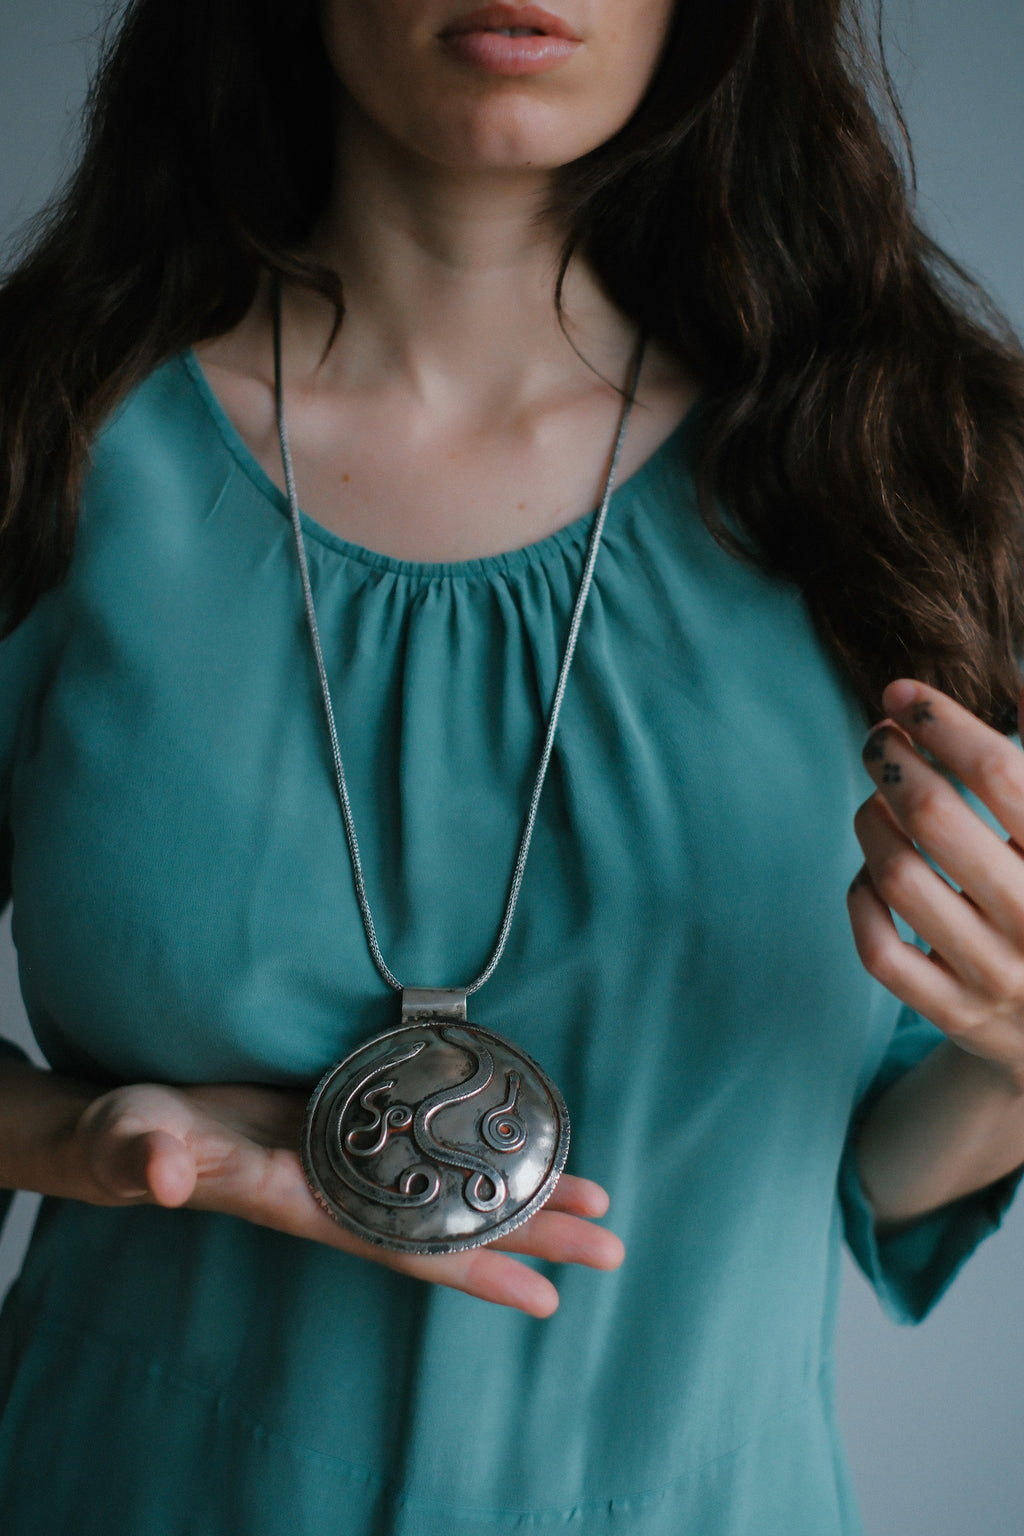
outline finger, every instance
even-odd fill
[[[394,1253],[365,1242],[335,1226],[335,1245],[353,1254],[429,1284],[439,1284],[493,1304],[510,1307],[541,1319],[552,1315],[559,1305],[558,1291],[548,1278],[493,1246],[483,1246],[455,1254],[425,1255]]]
[[[609,1203],[607,1193],[595,1182],[563,1174],[543,1210],[509,1235],[508,1249],[562,1262],[579,1262],[601,1268],[614,1268],[621,1262],[622,1246],[619,1239],[605,1229],[593,1225],[592,1218],[605,1215]],[[242,1156],[219,1163],[213,1178],[202,1178],[193,1203],[224,1209],[228,1203],[242,1215],[245,1207],[259,1203],[272,1208],[285,1220],[293,1220],[300,1211],[303,1225],[300,1235],[325,1237],[321,1219],[326,1213],[309,1190],[297,1157],[290,1149],[268,1149],[252,1147]],[[536,1231],[545,1251],[530,1247],[529,1233]],[[566,1245],[564,1253],[556,1247],[560,1236]],[[536,1228],[541,1218],[551,1218]],[[374,1257],[380,1252],[371,1246]]]
[[[335,1246],[429,1284],[441,1285],[495,1305],[510,1307],[538,1318],[550,1317],[559,1307],[558,1290],[549,1279],[492,1244],[454,1254],[424,1255],[393,1253],[364,1242],[335,1226]]]
[[[855,829],[874,891],[886,906],[903,917],[967,988],[975,994],[998,998],[1017,973],[1024,987],[1024,959],[973,905],[928,864],[896,822],[889,805],[876,794],[856,812]]]
[[[588,1218],[601,1218],[608,1212],[609,1198],[605,1190],[593,1181],[569,1175],[563,1174],[545,1208]]]
[[[625,1252],[622,1242],[614,1233],[588,1221],[546,1207],[522,1226],[491,1245],[508,1252],[516,1252],[558,1263],[571,1263],[608,1271],[617,1269],[623,1261]]]
[[[186,1146],[174,1136],[164,1130],[147,1130],[133,1133],[124,1126],[96,1140],[89,1163],[100,1187],[119,1201],[138,1202],[152,1201],[163,1206],[176,1207],[184,1204],[192,1194],[196,1181],[195,1163]]]
[[[451,1259],[461,1261],[444,1283],[479,1299],[518,1310],[540,1319],[550,1317],[558,1309],[559,1299],[557,1290],[550,1280],[519,1261],[490,1247],[483,1247],[462,1255],[446,1256]],[[426,1259],[421,1262],[426,1266],[445,1261]],[[418,1277],[429,1280],[433,1278],[428,1269]]]
[[[954,1033],[973,1017],[977,1004],[956,977],[916,946],[901,939],[887,904],[875,889],[865,865],[854,879],[846,898],[855,945],[860,959],[867,972],[896,997],[948,1034]]]
[[[943,1031],[958,1047],[993,1062],[1019,1062],[1020,1042],[1020,1005],[1018,1000],[1008,1008],[981,1001],[950,973],[940,955],[924,955],[917,947],[901,940],[887,906],[874,891],[866,867],[856,877],[847,896],[855,944],[865,968],[892,993]]]
[[[541,1319],[552,1315],[559,1305],[558,1291],[549,1279],[492,1244],[458,1253],[442,1255],[421,1255],[394,1253],[363,1241],[332,1223],[334,1230],[333,1245],[360,1257],[430,1284],[439,1284],[493,1304],[510,1307]]]
[[[1024,937],[1024,863],[1016,851],[972,810],[943,775],[930,765],[898,726],[885,721],[871,732],[864,747],[864,763],[896,822],[909,839],[923,850],[970,898],[1007,940],[1018,944]]]
[[[986,805],[1016,843],[1024,845],[1024,754],[1017,745],[981,721],[946,695],[915,680],[901,679],[889,685],[883,696],[886,709],[914,741],[931,753]]]
[[[186,1146],[172,1136],[162,1131],[156,1131],[145,1137],[147,1157],[145,1175],[152,1200],[157,1204],[169,1208],[176,1208],[184,1205],[192,1195],[197,1179],[197,1169],[194,1159]]]
[[[558,1306],[557,1291],[550,1281],[494,1245],[448,1255],[415,1255],[393,1252],[365,1241],[335,1222],[319,1204],[306,1183],[297,1155],[288,1150],[253,1148],[235,1173],[219,1173],[212,1183],[199,1182],[190,1205],[225,1211],[294,1235],[317,1241],[433,1284],[442,1284],[493,1303],[510,1306],[538,1317],[548,1317]],[[599,1268],[613,1268],[619,1260],[619,1239],[581,1219],[545,1210],[522,1227],[524,1233],[542,1217],[551,1216],[531,1240],[526,1238],[519,1251],[559,1262],[583,1262]],[[590,1181],[571,1181],[586,1187]]]

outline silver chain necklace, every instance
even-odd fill
[[[327,1070],[308,1101],[300,1143],[304,1171],[314,1195],[336,1220],[362,1237],[384,1247],[417,1253],[450,1253],[492,1241],[528,1220],[549,1198],[566,1163],[570,1122],[562,1096],[542,1068],[511,1042],[467,1020],[467,999],[490,978],[503,955],[516,909],[547,770],[642,365],[643,343],[638,348],[598,511],[593,522],[535,779],[494,949],[480,974],[465,986],[439,989],[404,986],[387,966],[378,941],[367,894],[313,598],[285,416],[281,347],[280,294],[275,290],[273,306],[275,391],[278,436],[308,628],[318,675],[334,773],[358,905],[370,954],[383,980],[401,994],[401,1026],[373,1038]]]

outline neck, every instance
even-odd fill
[[[384,138],[365,119],[353,114],[346,116],[334,194],[316,236],[314,253],[340,273],[345,289],[346,320],[331,367],[339,369],[345,382],[364,389],[398,381],[424,401],[455,404],[468,398],[497,405],[547,391],[583,366],[560,328],[553,301],[562,235],[545,209],[552,190],[549,174],[525,170],[478,173],[450,170],[414,156]],[[618,378],[634,340],[634,328],[614,309],[582,261],[572,262],[562,297],[568,334],[591,365]],[[301,299],[289,323],[300,328],[296,343],[322,347],[323,316]]]

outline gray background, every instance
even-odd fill
[[[852,1266],[847,1265],[838,1348],[841,1411],[868,1536],[1022,1536],[1024,1529],[1024,1202],[1012,1212],[1001,1234],[983,1248],[929,1321],[917,1330],[898,1330],[883,1320],[871,1293]],[[889,6],[890,57],[904,100],[918,158],[922,214],[934,234],[987,284],[1021,330],[1024,322],[1024,0],[900,0]],[[37,208],[74,152],[76,122],[102,7],[93,0],[0,0],[0,240]],[[0,1015],[5,1033],[27,1039],[9,936],[9,920],[0,925]],[[35,1209],[32,1197],[19,1196],[0,1248],[0,1293],[15,1273]]]

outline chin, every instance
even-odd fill
[[[590,152],[614,132],[587,134],[569,112],[520,98],[477,103],[460,114],[459,122],[446,124],[442,130],[416,137],[416,150],[450,169],[477,172],[554,171]]]

